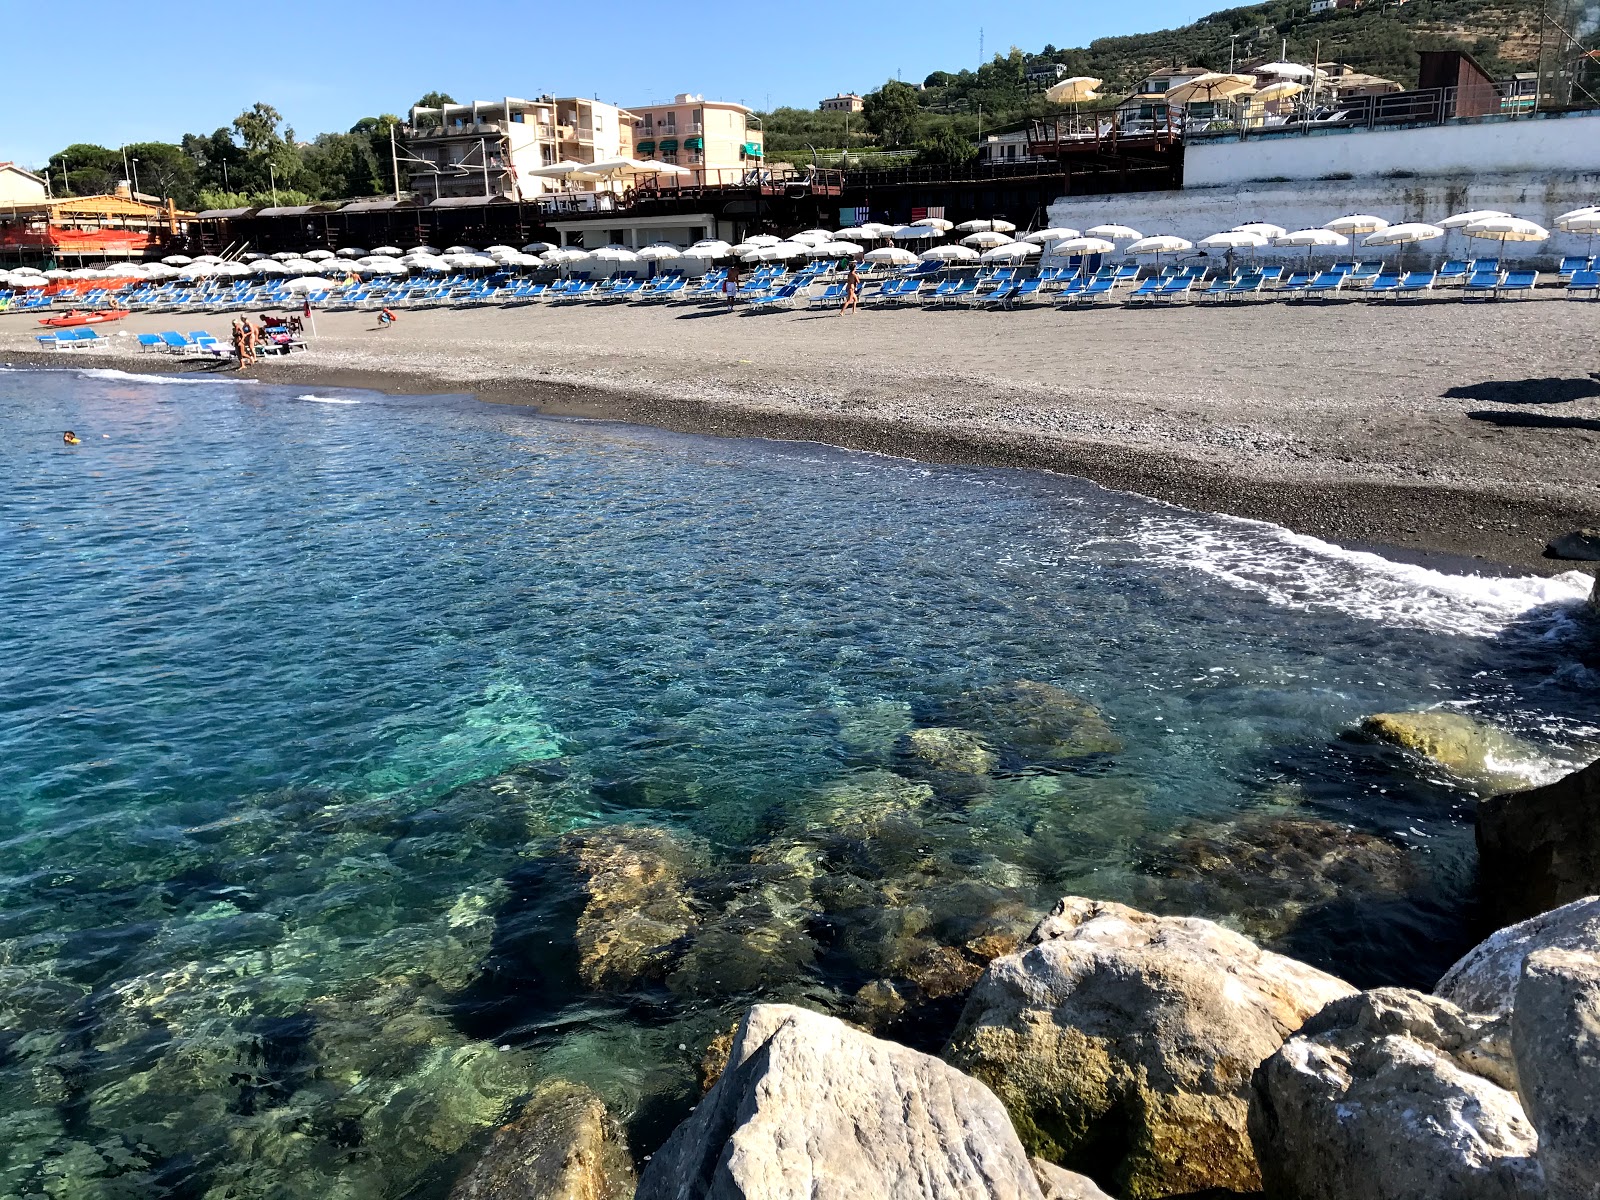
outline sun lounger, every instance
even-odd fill
[[[1212,279],[1210,283],[1199,295],[1198,300],[1217,300],[1227,295],[1231,290],[1236,280],[1232,277],[1219,275]]]
[[[947,293],[942,296],[936,298],[936,303],[945,307],[951,307],[964,303],[971,297],[977,294],[979,281],[976,276],[969,276],[954,282],[955,286]]]
[[[1370,295],[1382,297],[1391,297],[1399,291],[1401,286],[1401,278],[1397,273],[1384,272],[1373,278],[1368,289]]]
[[[845,290],[845,284],[835,283],[826,286],[822,292],[809,296],[807,300],[808,307],[813,309],[834,307],[842,304]]]
[[[1221,299],[1225,302],[1242,300],[1248,296],[1259,294],[1265,282],[1266,278],[1263,272],[1249,272],[1232,281]]]
[[[1068,302],[1074,305],[1087,305],[1108,300],[1117,286],[1118,277],[1114,274],[1107,277],[1097,277],[1091,280],[1079,290],[1068,297]]]
[[[1500,287],[1500,296],[1505,297],[1527,298],[1537,286],[1539,272],[1531,270],[1514,270],[1506,273]]]
[[[152,350],[164,350],[165,346],[161,338],[157,334],[146,333],[137,335],[137,342],[142,353]]]
[[[1008,309],[1013,309],[1021,304],[1026,304],[1034,298],[1042,287],[1042,281],[1038,278],[1031,278],[1020,282],[1001,303],[1001,307]]]
[[[1583,256],[1564,256],[1560,263],[1559,274],[1566,279],[1579,272],[1591,270],[1593,263],[1593,259]]]
[[[791,307],[801,288],[805,286],[804,281],[792,281],[768,293],[750,297],[746,302],[748,312],[762,311],[766,308],[780,306]]]
[[[1567,299],[1600,299],[1600,270],[1587,269],[1575,272],[1568,281],[1565,293]]]
[[[1020,285],[1008,282],[993,290],[980,294],[975,302],[996,307],[1008,306],[1011,297]]]
[[[1472,273],[1491,272],[1498,273],[1500,269],[1500,263],[1498,258],[1485,258],[1474,260],[1470,263]]]
[[[1437,282],[1464,282],[1469,274],[1469,264],[1463,260],[1447,260],[1439,269],[1436,275]]]
[[[1138,304],[1153,303],[1156,296],[1169,280],[1155,276],[1142,281],[1139,285],[1127,298],[1126,304]]]
[[[1397,299],[1406,297],[1415,298],[1432,289],[1436,280],[1435,273],[1424,271],[1412,271],[1407,273],[1402,277],[1399,291],[1396,295]]]
[[[1198,280],[1194,275],[1184,273],[1167,280],[1162,285],[1152,299],[1163,302],[1173,302],[1189,296]]]
[[[1300,272],[1292,272],[1287,279],[1280,282],[1276,292],[1280,294],[1295,294],[1304,290],[1310,283],[1315,276],[1308,273]]]
[[[1482,300],[1491,300],[1496,298],[1501,281],[1501,277],[1497,269],[1490,271],[1474,271],[1463,285],[1463,299]]]
[[[1302,300],[1314,295],[1327,296],[1339,291],[1347,280],[1347,273],[1335,270],[1330,270],[1320,274],[1311,280],[1297,293]]]

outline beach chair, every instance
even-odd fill
[[[1401,278],[1398,274],[1390,272],[1384,272],[1373,278],[1368,289],[1369,294],[1378,297],[1392,298],[1399,291],[1401,284]]]
[[[1245,273],[1233,281],[1221,298],[1224,302],[1243,301],[1246,297],[1259,294],[1265,282],[1264,272],[1254,271]]]
[[[1500,273],[1500,262],[1498,258],[1484,258],[1471,261],[1471,273],[1489,272]]]
[[[1287,279],[1283,279],[1275,290],[1276,294],[1294,296],[1304,291],[1309,285],[1315,276],[1306,272],[1291,272]]]
[[[1210,284],[1199,294],[1198,299],[1202,301],[1209,300],[1216,301],[1227,296],[1232,290],[1237,280],[1233,277],[1220,274],[1211,280]]]
[[[1538,285],[1538,272],[1533,270],[1513,270],[1506,273],[1500,285],[1499,293],[1502,298],[1512,297],[1525,299]]]
[[[953,307],[966,303],[969,298],[977,294],[980,282],[977,276],[969,276],[955,281],[955,287],[935,302],[939,305],[945,307]]]
[[[1327,296],[1340,291],[1347,279],[1347,273],[1335,270],[1330,270],[1321,273],[1312,279],[1297,294],[1301,300],[1314,296]]]
[[[1436,274],[1436,278],[1438,282],[1460,283],[1465,281],[1469,274],[1469,264],[1464,260],[1448,260],[1441,266]]]
[[[1198,280],[1193,274],[1185,272],[1166,280],[1152,297],[1155,301],[1172,303],[1189,296]]]
[[[1392,274],[1398,279],[1398,273],[1387,270],[1382,262],[1376,261],[1357,263],[1350,275],[1350,282],[1363,285],[1372,283],[1381,277]]]
[[[814,309],[822,309],[835,307],[842,304],[846,287],[843,283],[828,284],[822,292],[807,297],[807,307]]]
[[[1574,272],[1568,281],[1564,294],[1567,299],[1600,299],[1600,270],[1587,269]]]
[[[1423,293],[1432,290],[1436,279],[1435,273],[1430,271],[1412,271],[1406,273],[1401,280],[1400,287],[1395,297],[1396,299],[1420,297]]]
[[[1119,280],[1117,275],[1114,273],[1106,277],[1097,277],[1091,280],[1080,289],[1067,296],[1067,303],[1077,307],[1108,301],[1113,293]]]
[[[1474,271],[1463,284],[1462,299],[1485,301],[1495,299],[1501,282],[1499,270]]]
[[[166,331],[157,335],[164,344],[168,352],[182,356],[190,354],[193,349],[190,342],[181,334],[175,331]]]
[[[791,307],[802,287],[806,286],[805,281],[798,280],[789,282],[774,290],[750,297],[745,301],[747,314],[778,306]]]
[[[990,291],[976,294],[977,298],[970,303],[992,306],[997,308],[1007,304],[1012,294],[1017,290],[1018,284],[1009,281]]]
[[[41,349],[58,350],[67,348],[55,333],[35,335]]]
[[[1590,270],[1593,264],[1593,260],[1584,256],[1564,256],[1561,261],[1558,274],[1564,279],[1568,279],[1578,272]]]
[[[148,352],[152,350],[165,350],[164,344],[158,335],[149,333],[137,334],[137,343],[141,352]]]
[[[1168,280],[1160,276],[1152,276],[1142,281],[1136,289],[1127,296],[1126,303],[1130,305],[1153,303],[1157,295],[1166,284]]]
[[[1031,301],[1039,292],[1044,283],[1039,277],[1022,280],[1000,303],[1001,307],[1009,310]]]

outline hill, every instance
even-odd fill
[[[1015,47],[972,70],[935,70],[917,87],[892,81],[868,95],[868,111],[851,119],[849,145],[856,149],[921,147],[925,157],[946,158],[967,152],[958,144],[983,130],[989,132],[1056,109],[1041,98],[1042,85],[1026,78],[1031,68],[1057,62],[1070,74],[1101,78],[1106,97],[1122,97],[1156,69],[1186,65],[1227,71],[1229,63],[1276,57],[1285,52],[1291,61],[1337,62],[1412,86],[1417,78],[1419,49],[1457,49],[1471,52],[1493,76],[1531,69],[1538,56],[1541,0],[1373,0],[1362,6],[1311,16],[1306,0],[1271,0],[1216,12],[1180,28],[1098,39],[1083,47],[1026,52]],[[770,152],[804,158],[812,147],[836,150],[846,145],[844,115],[780,108],[764,115]]]

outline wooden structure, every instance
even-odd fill
[[[0,204],[0,261],[32,262],[62,260],[81,266],[86,260],[139,259],[182,243],[186,224],[193,214],[179,211],[172,202],[154,203],[119,194],[40,200],[16,204]]]

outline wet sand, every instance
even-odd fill
[[[1575,565],[1542,557],[1548,538],[1600,520],[1600,307],[1542,297],[1522,302],[1385,305],[1351,302],[1061,312],[1042,306],[1017,312],[884,310],[843,317],[831,312],[728,313],[719,307],[590,303],[402,312],[395,328],[379,331],[373,312],[318,313],[314,350],[289,360],[267,360],[246,375],[309,386],[354,386],[408,393],[474,393],[486,401],[533,406],[548,413],[647,423],[686,432],[810,440],[923,460],[1052,469],[1192,507],[1268,520],[1347,546],[1397,547],[1417,557],[1454,556],[1552,573]],[[34,354],[35,318],[0,315],[0,360],[141,370],[218,369],[125,348]],[[223,336],[229,317],[136,315],[113,328],[126,333],[206,329]]]

